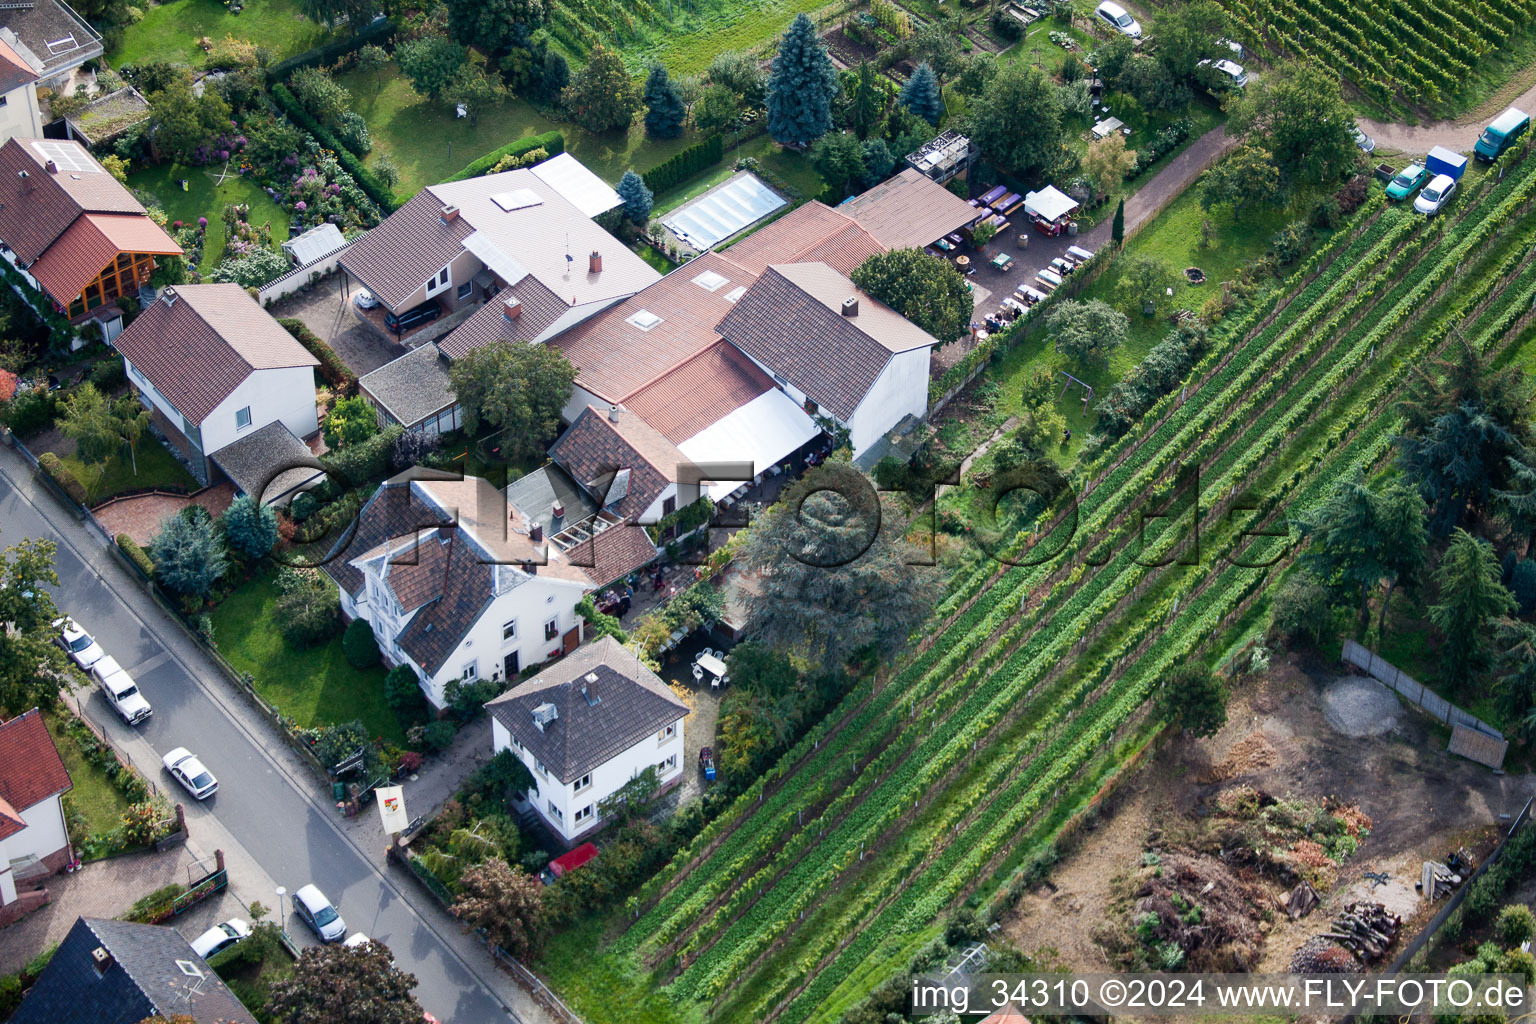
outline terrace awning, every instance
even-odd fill
[[[813,420],[784,392],[772,389],[735,410],[680,445],[679,449],[691,461],[700,466],[750,463],[754,474],[760,474],[775,465],[817,436],[819,429]],[[718,500],[737,488],[742,481],[710,482],[706,491],[712,499]]]
[[[1055,221],[1069,214],[1079,206],[1075,201],[1049,184],[1042,190],[1028,193],[1025,198],[1025,210],[1031,215],[1047,221]]]

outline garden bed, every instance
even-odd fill
[[[75,738],[66,732],[65,724],[74,717],[67,712],[49,712],[44,715],[46,724],[74,786],[64,799],[74,815],[66,811],[66,818],[79,825],[80,832],[70,837],[78,844],[83,844],[87,836],[106,833],[117,827],[131,804],[101,768],[87,760]]]
[[[275,239],[287,239],[291,214],[270,199],[261,186],[249,177],[231,171],[222,182],[215,182],[222,165],[214,164],[203,167],[187,167],[170,164],[133,169],[128,184],[153,196],[172,223],[196,224],[201,217],[207,220],[202,256],[196,269],[207,272],[223,258],[226,242],[226,231],[221,214],[225,206],[230,204],[249,205],[246,221],[258,228],[270,223]],[[188,182],[184,192],[180,183],[183,179]]]

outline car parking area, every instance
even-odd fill
[[[398,357],[405,349],[391,342],[382,330],[382,313],[378,330],[358,317],[347,292],[345,275],[337,273],[308,290],[281,300],[272,309],[273,316],[297,318],[334,349],[345,364],[359,377]]]

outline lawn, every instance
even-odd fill
[[[298,0],[264,0],[247,4],[239,14],[232,14],[221,0],[173,0],[146,8],[143,19],[125,29],[121,44],[106,57],[113,66],[159,61],[202,66],[206,54],[197,41],[204,36],[216,42],[228,35],[268,48],[275,62],[322,44],[332,36],[329,31],[307,19]]]
[[[1028,30],[1024,38],[999,55],[999,61],[1007,63],[1026,62],[1054,77],[1068,51],[1050,39],[1050,32],[1067,33],[1078,45],[1077,53],[1080,59],[1099,45],[1089,34],[1074,27],[1070,28],[1051,17],[1038,22]]]
[[[374,145],[369,161],[387,153],[400,170],[399,194],[406,198],[428,184],[442,181],[482,155],[519,138],[556,129],[564,135],[567,150],[606,182],[616,183],[626,170],[646,171],[700,139],[693,131],[676,140],[650,140],[638,118],[628,132],[593,134],[567,122],[553,122],[524,101],[514,99],[480,117],[478,125],[456,118],[451,107],[419,96],[392,65],[376,71],[354,71],[337,79],[353,93],[353,109],[366,118]],[[815,180],[815,174],[801,157],[781,151],[764,137],[741,145],[740,156],[755,155],[801,188]],[[821,188],[818,181],[806,193],[816,195]],[[731,150],[723,167],[735,158]]]
[[[825,187],[822,179],[806,157],[777,145],[766,133],[726,150],[724,160],[709,172],[684,184],[656,194],[652,217],[656,218],[703,194],[731,177],[739,160],[754,157],[765,169],[774,173],[799,190],[806,199],[816,199]]]
[[[248,177],[232,173],[220,184],[213,177],[221,172],[218,167],[188,167],[167,163],[134,169],[128,179],[129,186],[151,193],[172,222],[195,223],[199,217],[207,217],[208,223],[202,258],[198,269],[207,272],[222,259],[226,240],[222,212],[228,204],[249,204],[248,222],[258,228],[270,221],[275,240],[287,240],[290,214],[270,199],[260,186]],[[184,191],[180,183],[184,178],[188,187]]]
[[[108,832],[117,827],[129,806],[128,801],[101,770],[87,763],[74,739],[63,730],[68,712],[47,712],[45,722],[74,786],[67,797],[85,822],[86,834],[98,834]],[[78,842],[84,840],[85,835],[71,837]]]
[[[87,504],[94,506],[126,491],[157,487],[188,492],[198,489],[198,483],[180,462],[161,444],[153,438],[146,436],[138,444],[136,474],[133,460],[124,452],[101,464],[86,465],[74,454],[60,459],[86,489]]]
[[[293,650],[282,639],[273,608],[278,592],[270,574],[247,581],[211,612],[217,648],[237,671],[251,673],[256,691],[301,727],[343,723],[355,719],[361,720],[372,735],[403,746],[404,733],[384,698],[382,666],[363,671],[352,667],[343,654],[340,629],[326,644],[300,651]]]

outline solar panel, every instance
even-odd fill
[[[504,211],[510,212],[520,209],[542,204],[542,198],[532,189],[521,188],[510,192],[498,193],[491,196],[492,201]]]
[[[98,167],[80,147],[57,141],[35,140],[32,144],[44,161],[53,160],[60,171],[83,172],[98,172]]]

